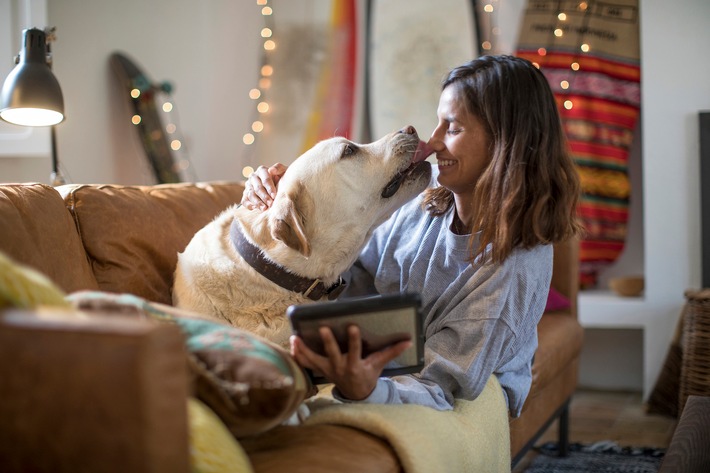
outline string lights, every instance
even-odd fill
[[[251,130],[243,135],[242,140],[245,145],[250,146],[255,143],[257,135],[263,131],[265,127],[262,117],[270,112],[271,106],[266,99],[266,91],[270,90],[272,77],[274,71],[273,67],[270,63],[270,58],[269,53],[273,52],[277,46],[273,36],[273,8],[269,4],[269,0],[256,0],[257,5],[262,7],[261,14],[264,20],[264,27],[260,30],[260,35],[263,40],[263,51],[260,71],[260,75],[257,87],[252,88],[249,92],[249,98],[255,102],[255,117],[251,123]],[[245,166],[242,171],[242,175],[247,179],[254,170],[251,166]]]
[[[475,7],[478,11],[478,16],[480,24],[476,25],[479,37],[480,49],[483,54],[496,54],[498,50],[498,41],[500,34],[500,28],[498,25],[498,10],[499,0],[484,0],[475,2]]]
[[[554,28],[550,39],[550,43],[547,48],[543,47],[538,49],[539,61],[533,63],[537,68],[541,68],[548,49],[552,48],[557,40],[564,42],[567,36],[574,29],[570,27],[569,19],[572,14],[582,14],[582,25],[577,29],[578,35],[577,43],[579,47],[575,47],[569,67],[567,77],[559,79],[559,87],[563,90],[574,90],[573,85],[578,72],[581,68],[580,62],[583,55],[590,52],[591,49],[589,44],[584,42],[584,36],[588,28],[590,15],[592,11],[592,6],[593,0],[584,0],[576,3],[573,11],[567,12],[562,11],[561,6],[557,13],[557,23]],[[574,103],[572,99],[568,98],[563,101],[562,105],[566,110],[570,110],[574,107]],[[559,5],[565,5],[561,1]]]
[[[163,118],[159,120],[159,124],[164,124],[167,142],[176,157],[171,170],[179,176],[187,172],[189,180],[197,180],[196,176],[184,143],[179,132],[176,108],[172,100],[172,86],[168,81],[160,84],[150,84],[143,75],[134,80],[135,87],[130,91],[130,96],[134,101],[152,105],[165,114]],[[131,117],[132,124],[138,127],[143,121],[143,117],[137,113]],[[149,137],[152,141],[157,142],[162,138],[160,130],[153,130]]]

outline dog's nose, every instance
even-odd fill
[[[412,135],[412,134],[416,134],[416,131],[414,127],[410,125],[400,130],[399,133],[409,134]]]

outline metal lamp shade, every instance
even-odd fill
[[[61,122],[64,118],[64,105],[62,92],[58,82],[47,63],[46,54],[46,36],[43,30],[33,28],[24,30],[23,35],[24,43],[17,66],[11,71],[4,83],[0,95],[0,118],[11,123],[27,126],[49,126]]]

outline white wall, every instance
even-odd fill
[[[64,92],[66,120],[57,127],[59,157],[70,183],[105,182],[128,184],[153,184],[154,180],[146,161],[136,131],[131,123],[128,99],[109,64],[109,55],[115,51],[121,51],[132,57],[154,82],[168,81],[173,83],[180,127],[199,180],[238,179],[241,173],[239,160],[242,150],[241,135],[248,125],[249,115],[242,112],[250,105],[248,90],[256,84],[260,54],[259,32],[263,22],[257,2],[218,0],[199,2],[188,0],[98,0],[89,2],[78,0],[47,0],[49,24],[57,27],[57,40],[54,44],[54,71]],[[3,181],[22,180],[48,181],[50,162],[46,159],[23,160],[0,158],[0,175]]]

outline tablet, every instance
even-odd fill
[[[324,355],[323,345],[319,332],[319,327],[326,326],[332,329],[342,354],[348,351],[347,327],[354,324],[359,327],[362,339],[362,356],[365,357],[374,352],[401,341],[412,340],[414,344],[385,366],[382,376],[390,376],[409,373],[419,372],[424,365],[423,317],[421,310],[421,299],[418,294],[405,293],[401,294],[354,298],[348,298],[332,301],[289,306],[287,313],[294,334],[298,335],[311,350]],[[311,374],[315,383],[324,382],[324,378]]]

